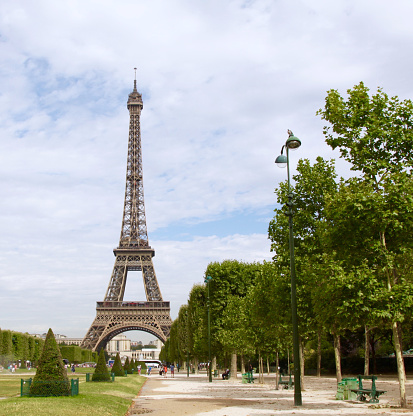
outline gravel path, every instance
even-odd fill
[[[312,415],[316,416],[347,415],[363,416],[368,415],[413,415],[413,378],[409,379],[407,386],[409,409],[402,409],[398,407],[398,383],[395,377],[378,376],[377,388],[388,391],[380,399],[380,404],[363,403],[355,401],[344,401],[335,399],[337,387],[336,379],[332,377],[304,377],[305,390],[302,394],[303,407],[294,407],[294,390],[275,390],[275,376],[266,376],[263,384],[242,384],[240,375],[237,379],[223,380],[214,378],[211,384],[205,375],[190,375],[189,379],[185,374],[175,374],[175,378],[165,378],[155,375],[150,376],[130,409],[130,415],[151,413],[155,416],[183,415],[212,416],[234,416],[275,415],[279,416],[290,415]]]

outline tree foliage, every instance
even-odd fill
[[[109,381],[111,380],[108,368],[107,368],[105,356],[104,349],[102,348],[99,354],[98,361],[94,372],[92,376],[92,381],[94,382]]]
[[[125,376],[125,372],[122,365],[119,353],[117,353],[112,368],[112,373],[114,373],[117,377],[121,376]]]
[[[44,346],[38,365],[37,370],[30,389],[30,394],[34,396],[66,396],[70,394],[70,386],[66,370],[64,366],[60,352],[53,333],[51,329],[49,329],[45,341]]]

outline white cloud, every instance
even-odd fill
[[[339,157],[324,144],[321,120],[314,114],[323,104],[326,91],[332,87],[343,92],[362,80],[374,90],[381,85],[389,94],[407,98],[413,96],[410,53],[413,31],[409,20],[413,6],[409,1],[304,1],[226,1],[155,0],[150,2],[96,0],[61,2],[46,0],[3,0],[0,5],[0,232],[0,288],[0,327],[31,331],[57,327],[57,332],[81,336],[94,318],[94,302],[103,298],[113,265],[112,248],[118,244],[123,204],[128,130],[127,97],[133,86],[133,67],[138,67],[138,90],[143,93],[144,107],[141,120],[146,210],[150,241],[156,251],[155,268],[165,299],[169,294],[174,314],[185,300],[193,283],[201,281],[208,262],[228,258],[259,261],[272,256],[265,235],[228,231],[242,212],[256,212],[258,219],[275,201],[273,188],[287,176],[273,164],[290,127],[303,143],[293,158]],[[200,236],[191,232],[191,225],[225,219],[229,225],[218,236]],[[175,235],[177,224],[184,224],[188,242]],[[164,229],[165,240],[152,241],[151,234]],[[341,174],[348,174],[348,166],[340,160],[337,164]],[[68,323],[67,314],[77,317]]]

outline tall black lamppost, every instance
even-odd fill
[[[212,375],[211,354],[211,341],[210,320],[210,292],[209,283],[212,278],[211,276],[207,276],[204,281],[206,283],[207,287],[207,304],[208,324],[208,364],[209,378],[209,382],[212,382]]]
[[[290,261],[291,289],[291,308],[292,318],[293,340],[294,370],[294,403],[297,407],[302,405],[300,369],[300,350],[299,345],[298,322],[297,310],[296,287],[295,262],[294,253],[293,224],[293,196],[291,192],[289,161],[289,150],[295,150],[301,146],[300,140],[294,136],[292,132],[288,130],[289,137],[286,142],[282,147],[281,154],[276,158],[275,162],[278,166],[283,167],[287,166],[288,186],[288,202],[286,203],[287,209],[287,215],[289,218],[289,239]],[[286,150],[286,155],[282,154],[284,149]]]

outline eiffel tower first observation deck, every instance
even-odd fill
[[[109,340],[118,334],[126,331],[137,330],[148,332],[165,342],[169,334],[172,322],[170,315],[170,303],[163,300],[152,261],[155,251],[149,244],[146,221],[144,201],[141,139],[140,130],[140,115],[143,108],[142,95],[137,91],[136,82],[136,67],[135,69],[134,89],[129,95],[127,106],[130,116],[125,197],[122,226],[119,245],[114,251],[115,263],[104,300],[97,303],[96,312],[96,317],[82,342],[81,347],[97,351],[105,347]],[[124,295],[128,271],[141,271],[146,295],[146,301],[124,301]]]

